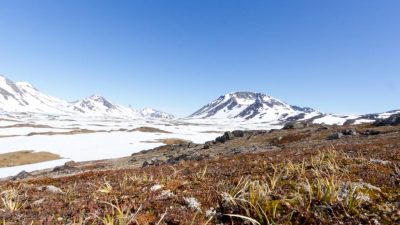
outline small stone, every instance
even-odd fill
[[[32,203],[34,205],[41,205],[45,200],[45,198],[43,198],[38,200],[37,200]]]
[[[216,214],[216,210],[215,209],[211,207],[211,208],[207,210],[205,216],[206,214],[206,218],[211,218],[215,216]]]
[[[203,147],[203,149],[209,149],[212,144],[212,142],[208,141],[207,143],[206,141]]]
[[[45,185],[47,186],[42,186],[37,189],[41,191],[46,191],[57,194],[64,194],[64,192],[59,188],[52,185]]]
[[[159,196],[158,199],[160,200],[164,200],[173,198],[176,195],[170,190],[163,190]]]
[[[188,207],[189,208],[193,210],[200,211],[201,211],[200,205],[201,207],[201,205],[196,198],[190,197],[186,198],[184,198],[184,200],[186,204]]]
[[[158,184],[155,185],[150,188],[150,191],[154,192],[161,189],[162,187],[162,185]]]

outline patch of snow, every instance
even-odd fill
[[[62,165],[66,162],[71,161],[68,159],[59,159],[61,160],[56,160],[39,163],[33,164],[25,165],[10,167],[0,168],[0,178],[2,178],[16,175],[22,171],[33,172],[31,171],[46,169],[51,168]]]

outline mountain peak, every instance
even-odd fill
[[[33,85],[29,84],[31,83],[26,82],[22,81],[24,82],[16,82],[15,84],[18,86],[23,87],[27,87],[34,88]]]
[[[98,100],[102,101],[103,100],[107,100],[105,98],[101,96],[96,94],[92,94],[92,95],[86,98],[87,99],[98,101]]]

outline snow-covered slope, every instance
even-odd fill
[[[0,109],[4,111],[13,112],[25,112],[48,113],[66,113],[70,110],[68,110],[69,103],[60,99],[46,95],[40,92],[28,83],[24,82],[19,82],[15,83],[5,77],[0,75]]]
[[[196,119],[204,118],[217,119],[230,119],[254,122],[272,122],[279,123],[294,120],[303,120],[323,115],[322,113],[310,108],[304,108],[296,106],[292,106],[282,101],[267,95],[261,93],[245,92],[236,92],[232,93],[229,93],[220,97],[214,101],[204,106],[199,110],[189,116],[189,118]]]
[[[127,118],[170,119],[174,117],[170,114],[152,109],[148,109],[137,110],[112,103],[103,97],[97,95],[93,95],[82,100],[70,103],[66,101],[47,95],[34,88],[33,86],[26,82],[14,82],[1,75],[0,76],[0,111],[23,113],[32,113],[53,114],[79,116],[97,116],[110,117]]]

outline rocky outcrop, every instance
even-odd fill
[[[392,115],[386,119],[381,119],[377,120],[374,124],[376,126],[395,126],[400,125],[400,114],[396,114]]]

